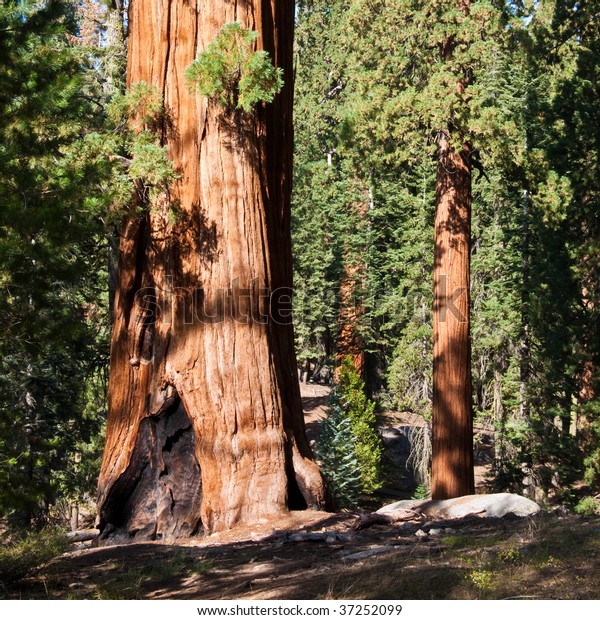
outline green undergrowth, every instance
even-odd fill
[[[67,547],[67,540],[63,532],[56,529],[49,528],[38,532],[33,532],[14,539],[8,544],[0,547],[0,586],[2,590],[16,581],[32,574],[39,568],[64,552]]]
[[[593,497],[585,497],[580,500],[574,509],[576,513],[587,517],[595,515],[600,515],[600,499]]]

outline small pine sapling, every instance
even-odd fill
[[[335,392],[332,394],[329,415],[323,423],[320,436],[315,451],[318,460],[329,490],[338,508],[351,508],[358,503],[361,492],[361,470],[355,450],[356,438],[351,427],[351,420],[347,417]]]
[[[363,491],[368,493],[374,491],[379,484],[382,455],[383,450],[381,440],[376,430],[375,403],[366,397],[364,385],[350,357],[347,357],[343,362],[340,370],[339,383],[339,392],[341,401],[347,416],[350,420],[353,433],[356,437],[355,450],[360,466]]]

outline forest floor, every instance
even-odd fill
[[[175,599],[198,600],[251,599],[273,600],[290,599],[316,600],[335,599],[597,599],[600,595],[600,518],[585,518],[565,513],[545,513],[529,518],[488,519],[475,516],[445,522],[416,521],[356,528],[357,514],[301,511],[208,537],[177,541],[171,544],[155,542],[93,548],[81,543],[34,574],[0,592],[0,599]],[[314,438],[325,411],[325,401],[329,390],[325,386],[302,386],[309,437]]]
[[[277,600],[286,599],[318,600],[335,599],[598,599],[600,592],[600,518],[548,515],[522,519],[490,519],[471,517],[441,524],[410,523],[374,526],[363,530],[352,530],[355,515],[306,512],[294,512],[279,521],[202,539],[179,541],[175,544],[147,543],[75,550],[60,556],[35,575],[19,581],[2,594],[5,599],[175,599],[200,600],[247,599]]]

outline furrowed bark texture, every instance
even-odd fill
[[[338,380],[341,367],[346,358],[350,357],[360,377],[364,379],[365,362],[364,343],[359,331],[359,326],[364,312],[364,308],[357,294],[357,290],[364,266],[346,263],[340,285],[340,307],[338,321],[338,333],[336,345],[336,360],[335,379]]]
[[[336,365],[334,377],[338,381],[341,367],[346,358],[350,357],[361,379],[365,380],[365,349],[364,340],[360,332],[360,327],[365,311],[364,304],[362,300],[366,267],[363,254],[358,255],[350,249],[350,236],[352,232],[348,230],[344,264],[340,285],[340,306],[338,318],[338,330],[336,342]],[[366,220],[369,209],[369,202],[367,198],[354,206],[358,222],[362,223]]]
[[[446,499],[474,493],[472,401],[471,386],[471,353],[469,327],[469,315],[471,188],[470,150],[466,146],[460,153],[451,145],[448,134],[441,132],[439,144],[436,202],[434,273],[433,354],[433,396],[432,493],[433,499]]]
[[[178,537],[201,530],[213,532],[286,511],[290,507],[323,507],[325,497],[323,482],[306,441],[287,300],[292,280],[289,206],[292,147],[292,50],[294,5],[293,1],[131,0],[128,83],[147,82],[163,93],[167,116],[162,139],[180,177],[162,200],[152,206],[141,221],[131,219],[124,224],[120,250],[120,279],[115,301],[107,437],[99,484],[99,524],[104,536]],[[284,68],[285,87],[272,104],[258,106],[252,114],[228,111],[189,90],[183,73],[201,49],[205,49],[225,23],[235,21],[259,33],[257,48],[268,50],[276,66]],[[177,424],[162,419],[177,414]]]

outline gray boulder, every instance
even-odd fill
[[[468,515],[476,514],[483,517],[503,517],[510,514],[520,517],[530,516],[539,512],[540,508],[536,503],[519,495],[506,493],[483,495],[471,495],[445,500],[402,500],[386,506],[378,510],[377,513],[388,514],[401,510],[412,510],[432,519],[455,519],[462,518]]]

